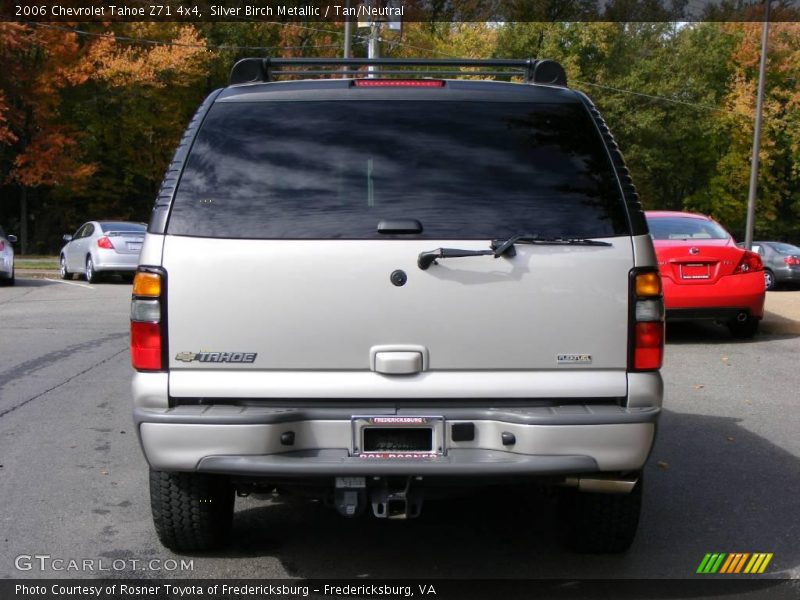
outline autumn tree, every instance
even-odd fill
[[[755,229],[758,237],[800,240],[798,225],[800,221],[800,93],[796,85],[800,74],[800,26],[796,23],[771,24],[763,114]],[[715,215],[737,234],[743,237],[749,181],[762,24],[755,24],[725,25],[725,29],[737,31],[739,40],[731,55],[733,70],[730,88],[724,99],[725,110],[721,118],[729,142],[718,158],[713,176],[705,187],[687,199],[687,207]]]

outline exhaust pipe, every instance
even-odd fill
[[[566,477],[562,485],[569,487],[577,487],[580,492],[615,494],[627,494],[631,492],[638,481],[637,477],[628,478],[620,477],[605,477],[601,475],[596,476],[578,477]]]
[[[744,312],[737,313],[736,320],[741,323],[745,322],[748,318],[748,313]]]

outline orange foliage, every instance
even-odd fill
[[[79,155],[75,134],[54,125],[48,130],[39,133],[14,160],[13,176],[15,181],[26,186],[46,185],[50,186],[59,185],[74,190],[79,190],[96,170],[94,165],[82,164],[73,157]]]
[[[76,72],[76,76],[85,76],[94,78],[114,87],[121,87],[136,84],[157,87],[180,84],[190,81],[205,74],[207,63],[211,56],[195,28],[191,26],[183,26],[173,41],[176,45],[155,45],[148,48],[137,46],[122,46],[116,43],[111,34],[96,40],[90,47],[86,59]]]

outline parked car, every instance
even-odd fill
[[[7,235],[0,226],[0,286],[7,286],[14,285],[15,281],[15,259],[14,250],[12,245],[18,241],[15,235]]]
[[[60,251],[60,274],[62,279],[71,279],[76,274],[83,274],[89,283],[97,282],[102,274],[117,273],[135,273],[146,229],[146,224],[114,221],[90,221],[81,226],[74,235],[64,234],[63,238],[67,243]]]
[[[200,107],[180,142],[156,200],[132,290],[131,325],[134,419],[150,472],[151,510],[161,543],[180,552],[220,546],[231,528],[236,493],[307,490],[329,501],[344,517],[370,513],[379,518],[413,518],[420,514],[427,494],[454,487],[533,482],[558,489],[569,545],[581,551],[620,552],[628,548],[636,533],[642,496],[642,469],[652,448],[662,401],[663,305],[654,247],[631,179],[609,129],[587,95],[567,87],[563,68],[548,60],[414,60],[420,78],[344,78],[273,82],[282,68],[396,65],[403,60],[245,59],[234,66],[229,87],[213,92]],[[429,68],[493,67],[514,65],[527,83],[446,79]]]
[[[767,290],[772,290],[777,286],[785,284],[796,285],[800,284],[800,247],[788,243],[771,241],[757,241],[752,243],[752,251],[758,253],[764,265],[764,275]],[[738,244],[741,248],[744,244]]]
[[[647,211],[646,216],[654,243],[664,288],[664,299],[667,321],[714,320],[726,324],[735,338],[753,338],[763,317],[765,294],[763,266],[758,254],[738,247],[730,234],[718,223],[706,216],[692,213],[663,211]]]

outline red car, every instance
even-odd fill
[[[765,296],[765,282],[762,263],[758,254],[738,247],[730,234],[716,222],[707,216],[685,212],[649,211],[645,213],[653,239],[663,284],[663,292],[667,320],[715,320],[726,324],[735,338],[750,338],[754,336],[762,319]]]

